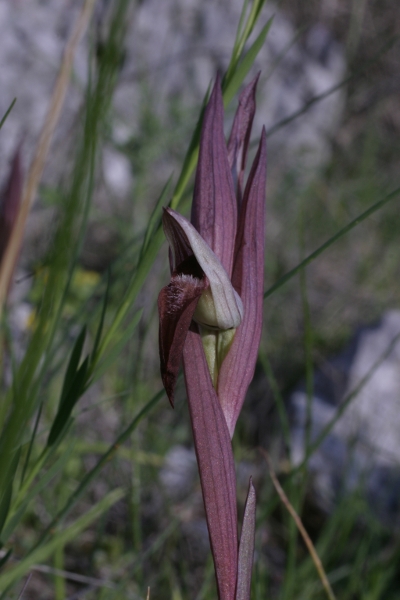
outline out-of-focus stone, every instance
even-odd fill
[[[111,195],[119,197],[126,197],[130,190],[132,181],[130,164],[126,156],[112,148],[105,148],[103,151],[103,162],[102,166],[105,183]]]
[[[312,399],[311,442],[315,441],[327,425],[334,420],[343,403],[352,396],[347,407],[308,462],[309,469],[313,476],[315,490],[322,506],[329,510],[341,495],[349,493],[360,487],[364,490],[373,510],[384,522],[400,525],[400,410],[400,311],[393,310],[386,313],[378,325],[361,329],[352,343],[342,354],[328,362],[323,371],[317,370],[315,377],[315,394]],[[307,395],[303,389],[299,389],[292,394],[290,403],[293,420],[292,457],[294,463],[299,464],[305,456],[305,437],[307,406]]]
[[[160,480],[167,495],[171,500],[181,500],[191,492],[196,477],[197,469],[196,459],[194,450],[186,448],[182,446],[175,446],[166,454],[164,465],[160,472]]]

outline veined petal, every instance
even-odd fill
[[[190,248],[203,272],[209,281],[215,312],[212,316],[213,322],[200,324],[217,327],[222,330],[238,327],[243,317],[243,307],[241,299],[235,290],[225,269],[216,255],[191,223],[185,218],[174,210],[167,208],[164,213],[163,220],[165,233],[175,253],[178,246],[178,240],[182,247]]]
[[[200,336],[193,331],[189,331],[185,343],[183,355],[184,372],[194,439],[207,521],[216,574],[219,600],[234,600],[236,585],[238,552],[237,531],[236,479],[230,436],[219,401],[212,383]]]
[[[247,154],[253,121],[256,108],[255,93],[260,73],[258,73],[251,83],[245,87],[239,98],[239,104],[235,116],[228,144],[228,159],[236,192],[239,208],[242,200],[243,178],[246,164]]]
[[[238,567],[238,574],[236,596],[235,600],[250,600],[251,584],[251,580],[254,551],[255,529],[256,501],[256,496],[254,487],[252,483],[252,479],[250,476],[249,488],[245,508],[239,548]]]
[[[223,103],[220,80],[218,75],[204,115],[199,151],[192,208],[191,222],[208,245],[215,253],[230,277],[232,272],[233,258],[237,221],[237,206],[223,129]]]
[[[199,299],[207,284],[206,280],[183,274],[174,274],[169,285],[162,289],[158,298],[158,306],[160,322],[159,329],[159,345],[161,377],[171,405],[174,406],[174,391],[181,361],[184,343]]]
[[[238,232],[236,240],[235,259],[232,279],[232,283],[242,299],[244,308],[243,320],[237,330],[231,347],[221,367],[218,379],[218,396],[222,406],[231,436],[233,436],[234,428],[245,398],[248,387],[253,377],[262,330],[264,263],[265,194],[266,182],[266,141],[265,130],[263,130],[259,147],[249,176],[239,217]]]

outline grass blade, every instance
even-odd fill
[[[273,21],[273,17],[271,17],[263,28],[259,35],[243,58],[243,59],[235,71],[232,77],[227,81],[224,93],[224,102],[225,106],[229,104],[239,89],[247,74],[251,68],[256,58],[264,43],[269,30]]]
[[[6,112],[2,118],[0,122],[0,131],[3,126],[10,113],[14,106],[17,100],[17,98],[14,98]]]
[[[320,94],[313,97],[299,109],[275,124],[266,132],[267,138],[269,137],[285,126],[305,113],[316,103],[326,98],[354,80],[364,75],[369,72],[369,68],[384,54],[397,42],[400,36],[399,35],[395,35],[388,41],[380,51],[359,70],[351,74],[328,89]]]
[[[304,468],[312,454],[318,449],[320,445],[333,428],[336,423],[343,415],[351,401],[358,395],[361,390],[369,381],[379,367],[391,353],[398,342],[400,338],[400,334],[394,337],[386,349],[372,366],[368,372],[359,382],[353,390],[349,392],[347,396],[342,401],[334,417],[323,429],[316,439],[312,442],[307,450],[305,458],[296,468],[291,471],[291,475]]]
[[[11,547],[0,560],[0,569],[4,566],[11,555],[12,551]]]
[[[118,437],[108,450],[100,459],[95,466],[91,469],[80,483],[74,492],[70,496],[64,506],[54,518],[43,534],[37,544],[38,547],[44,542],[54,529],[69,513],[83,494],[88,486],[95,478],[106,464],[111,460],[117,451],[119,446],[127,440],[142,420],[157,404],[166,394],[163,388],[143,407],[127,427]]]
[[[64,381],[60,398],[59,406],[61,407],[66,397],[69,393],[75,377],[77,372],[86,335],[86,326],[84,326],[76,340],[65,375]]]
[[[13,490],[13,486],[15,475],[19,460],[20,454],[20,448],[19,448],[11,462],[10,467],[7,474],[6,481],[6,487],[1,499],[0,508],[0,532],[2,531],[8,515],[11,503],[12,496]]]
[[[86,358],[76,373],[74,378],[66,395],[62,400],[50,431],[47,443],[47,447],[52,446],[66,426],[75,405],[84,391],[87,377],[89,361],[89,357]]]
[[[265,450],[261,449],[260,450],[267,463],[271,479],[278,494],[282,502],[292,517],[301,535],[313,561],[326,593],[329,600],[336,600],[336,598],[331,587],[320,559],[317,553],[314,545],[305,528],[299,516],[290,502],[277,478],[268,455]]]
[[[74,449],[74,445],[69,444],[67,448],[56,461],[52,466],[31,490],[24,494],[22,501],[18,507],[18,496],[16,511],[10,515],[5,526],[0,539],[0,542],[5,543],[14,530],[25,513],[27,507],[31,501],[47,487],[52,479],[60,472],[61,472],[69,460]]]
[[[91,370],[94,364],[96,364],[97,360],[97,354],[100,343],[104,325],[106,310],[108,303],[108,299],[109,295],[111,274],[109,269],[107,272],[107,282],[106,289],[103,302],[101,314],[93,348],[91,353],[90,366]]]
[[[73,523],[63,532],[57,532],[49,542],[31,552],[26,558],[13,567],[7,570],[4,574],[0,575],[0,589],[4,590],[26,574],[35,564],[45,561],[59,548],[76,538],[76,536],[111,507],[115,503],[122,498],[124,494],[122,490],[118,489],[109,493],[97,504],[81,517]]]
[[[96,0],[86,0],[66,47],[57,80],[54,89],[50,105],[28,176],[21,203],[21,208],[10,238],[4,258],[0,281],[0,313],[7,294],[7,289],[17,257],[24,231],[26,221],[42,175],[55,128],[60,116],[68,86],[76,49],[89,23],[94,6]]]
[[[359,224],[390,201],[400,194],[400,187],[398,187],[382,199],[373,205],[354,219],[307,257],[296,266],[283,276],[264,293],[264,299],[267,298],[288,281],[302,269],[303,269],[314,260],[328,248]]]

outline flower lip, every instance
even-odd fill
[[[208,284],[205,277],[200,279],[189,274],[173,272],[170,283],[161,290],[158,299],[158,306],[160,317],[159,339],[160,361],[161,377],[172,407],[174,404],[174,390],[180,366],[183,348],[188,330],[190,326],[197,303],[204,289]]]

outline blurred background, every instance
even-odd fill
[[[277,472],[315,544],[339,599],[398,599],[400,592],[400,343],[400,213],[398,196],[349,232],[302,271],[267,297],[259,364],[234,439],[240,512],[244,501],[250,474],[255,480],[259,497],[253,598],[320,599],[324,594],[307,551],[275,493],[258,446],[268,449]],[[389,0],[286,0],[266,3],[252,40],[272,16],[271,28],[246,82],[260,70],[252,151],[265,124],[268,137],[268,175],[265,273],[267,290],[319,246],[399,185],[400,115],[400,4]],[[226,71],[242,7],[241,0],[145,0],[126,2],[122,31],[113,50],[116,78],[95,177],[93,202],[87,231],[63,315],[65,349],[77,335],[76,314],[88,312],[109,268],[113,285],[110,303],[117,301],[157,199],[168,177],[177,177],[206,92],[217,71]],[[97,478],[75,509],[78,515],[117,485],[128,492],[109,512],[45,564],[36,566],[22,595],[24,599],[144,598],[149,585],[152,600],[215,598],[212,564],[183,387],[180,383],[175,411],[163,400]],[[164,245],[138,298],[137,307],[144,308],[140,324],[114,366],[78,403],[72,436],[75,450],[56,484],[35,498],[13,540],[16,560],[49,522],[54,511],[145,401],[161,388],[158,363],[156,301],[159,289],[168,281],[167,251]],[[0,117],[16,96],[17,101],[0,133],[0,182],[5,182],[16,146],[22,141],[22,160],[27,171],[46,113],[64,47],[82,4],[77,0],[2,0],[0,7]],[[69,185],[81,128],[90,61],[100,61],[115,1],[97,0],[91,28],[78,48],[70,87],[35,204],[31,212],[9,304],[10,327],[17,359],[22,357],[35,320],[35,307],[46,279],[46,264],[64,188]],[[42,418],[52,420],[63,364],[45,386],[49,400]],[[237,100],[226,110],[226,131],[228,136]],[[190,192],[184,200],[182,212],[190,210]]]

